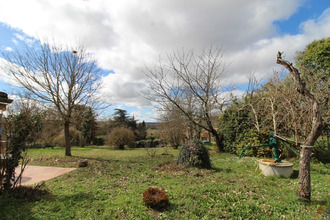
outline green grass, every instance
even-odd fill
[[[89,163],[88,167],[78,169],[72,172],[48,181],[44,185],[51,194],[40,196],[36,199],[17,199],[4,194],[0,198],[0,219],[158,219],[217,219],[221,218],[234,219],[317,219],[329,212],[324,203],[329,203],[329,166],[322,164],[312,164],[312,202],[308,204],[297,201],[296,194],[298,183],[298,178],[287,179],[276,177],[266,177],[259,175],[260,171],[255,171],[257,159],[245,157],[239,161],[235,155],[210,153],[214,170],[203,170],[178,167],[175,163],[179,150],[168,149],[169,155],[161,155],[161,149],[155,158],[149,157],[144,149],[136,149],[117,151],[108,149],[88,148],[72,148],[72,157],[64,157],[64,149],[56,148],[54,149],[35,149],[28,151],[31,158],[31,165],[40,165],[70,167],[76,167],[78,158],[88,158]],[[169,197],[170,207],[162,213],[146,208],[142,201],[142,194],[150,185],[165,189]],[[298,169],[296,160],[295,170]]]

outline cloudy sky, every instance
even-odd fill
[[[265,79],[271,75],[273,71],[282,69],[275,63],[277,51],[284,51],[286,60],[293,60],[296,50],[301,50],[309,43],[314,40],[330,36],[330,0],[324,0],[181,0],[9,0],[0,0],[0,49],[9,51],[25,44],[30,44],[37,39],[51,38],[72,45],[83,43],[87,49],[95,53],[103,73],[104,87],[102,91],[105,97],[109,97],[113,105],[108,112],[111,116],[111,109],[119,107],[126,110],[137,119],[149,121],[155,120],[153,106],[138,93],[144,84],[144,67],[153,65],[160,56],[177,49],[196,49],[214,44],[222,46],[226,61],[231,63],[226,76],[226,80],[237,83],[239,89],[243,90],[249,74],[254,73],[260,78]],[[11,81],[4,73],[0,71],[0,90],[10,93],[14,91]]]

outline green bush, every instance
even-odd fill
[[[326,137],[322,137],[318,139],[318,140],[315,144],[313,151],[315,155],[315,159],[320,162],[325,163],[329,163],[330,161],[330,153],[329,155],[330,149],[328,149],[328,139]]]
[[[27,116],[23,113],[16,115],[12,115],[7,118],[4,125],[6,130],[7,138],[9,144],[6,147],[4,151],[1,148],[0,175],[0,195],[3,190],[8,190],[13,187],[13,183],[15,182],[15,167],[19,166],[19,162],[22,158],[22,154],[24,150],[25,152],[27,138],[29,135],[31,127],[23,125],[29,124],[25,120]],[[3,156],[8,159],[3,160]]]
[[[94,144],[97,146],[102,146],[106,143],[105,142],[104,138],[100,137],[95,137],[94,140]]]
[[[245,103],[236,99],[233,99],[231,104],[220,116],[218,120],[219,124],[218,132],[220,137],[221,137],[221,141],[224,147],[224,151],[230,153],[236,153],[237,149],[235,142],[237,141],[239,137],[244,131],[249,130],[253,128],[253,123],[251,123],[249,115],[250,111],[250,107],[244,104]]]
[[[269,142],[269,136],[265,133],[258,133],[258,131],[254,129],[249,129],[251,130],[247,130],[242,134],[240,135],[236,143],[236,153],[239,155],[242,150],[243,149],[249,146],[255,146],[259,145],[266,144]],[[259,148],[254,148],[246,150],[244,152],[243,156],[247,156],[266,157],[272,157],[272,148],[270,147],[257,147]]]
[[[135,147],[138,148],[156,148],[163,144],[163,141],[160,139],[149,139],[147,140],[136,141],[135,143]]]

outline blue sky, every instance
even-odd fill
[[[311,19],[316,19],[322,14],[325,9],[330,7],[330,4],[328,0],[308,0],[310,1],[305,1],[302,6],[298,8],[296,12],[287,19],[273,22],[277,27],[278,25],[278,30],[279,34],[288,34],[293,35],[301,33],[300,24],[305,21]]]
[[[41,0],[14,0],[8,1],[0,0],[0,50],[9,50],[21,47],[32,42],[37,38],[44,39],[54,38],[64,44],[76,45],[83,43],[87,49],[94,53],[102,70],[104,87],[101,91],[104,97],[108,97],[113,104],[106,112],[102,113],[104,117],[111,116],[114,108],[126,109],[130,114],[141,121],[155,121],[157,116],[155,105],[141,96],[141,91],[145,86],[144,68],[155,64],[160,56],[179,48],[195,49],[211,44],[222,45],[225,53],[224,60],[231,63],[224,79],[228,83],[237,83],[235,94],[239,95],[244,92],[249,75],[253,73],[260,79],[266,79],[271,76],[273,70],[281,70],[274,62],[277,50],[285,51],[286,59],[293,60],[295,52],[302,49],[309,43],[314,40],[330,36],[330,1],[326,0],[255,0],[251,1],[241,0],[209,0],[203,1],[193,0],[189,1],[183,0],[154,1],[140,0],[133,1],[129,0],[92,0],[88,1],[74,0]],[[0,90],[11,94],[15,93],[16,88],[6,73],[0,71]]]

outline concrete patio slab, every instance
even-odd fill
[[[56,177],[72,171],[76,169],[77,168],[63,168],[55,167],[35,166],[27,166],[24,171],[23,173],[22,182],[21,180],[22,185],[30,185],[42,182]],[[20,166],[18,166],[15,171],[16,171],[16,175],[20,173]]]

